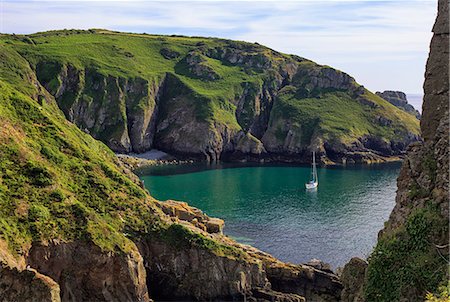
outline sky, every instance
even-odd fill
[[[0,0],[0,32],[7,33],[26,34],[55,29],[78,29],[101,28],[128,32],[160,34],[178,34],[192,36],[209,36],[256,42],[267,46],[275,50],[308,58],[320,64],[328,65],[346,72],[354,77],[358,82],[372,91],[399,90],[409,93],[421,94],[426,61],[432,35],[431,31],[437,11],[437,0],[397,0],[391,1],[353,0],[341,1],[337,0],[309,1],[302,0],[292,1],[201,1],[147,1],[143,0],[113,1],[44,1]]]

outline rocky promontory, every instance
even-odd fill
[[[376,94],[386,100],[390,103],[399,108],[415,116],[419,119],[421,118],[421,115],[419,111],[414,108],[411,104],[409,104],[405,93],[400,91],[386,91],[382,92],[376,92]]]

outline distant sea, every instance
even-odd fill
[[[413,105],[415,109],[422,113],[422,112],[423,94],[407,94],[407,99],[409,104]]]

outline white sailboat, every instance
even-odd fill
[[[310,190],[311,189],[316,189],[318,186],[318,181],[316,164],[315,157],[315,151],[313,151],[312,172],[311,170],[311,180],[307,183],[305,185],[306,189]]]

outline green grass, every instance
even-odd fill
[[[178,106],[194,106],[197,120],[214,126],[220,123],[231,129],[247,131],[255,115],[254,98],[263,84],[272,89],[276,88],[277,73],[288,64],[298,64],[300,72],[292,81],[292,87],[285,87],[280,97],[275,102],[272,120],[282,117],[290,121],[300,134],[303,143],[308,143],[313,134],[313,128],[318,128],[324,139],[335,139],[347,144],[364,135],[382,136],[386,140],[402,137],[407,131],[419,134],[418,120],[368,91],[363,96],[378,106],[374,109],[361,104],[344,91],[325,91],[309,90],[310,82],[308,71],[330,68],[304,59],[276,52],[258,44],[214,38],[151,35],[124,33],[97,29],[88,31],[76,30],[53,31],[23,36],[0,35],[0,55],[7,56],[8,61],[21,66],[5,66],[0,69],[2,78],[15,86],[20,81],[15,70],[24,70],[23,65],[29,65],[37,71],[37,76],[54,96],[61,83],[58,74],[69,66],[83,75],[83,70],[87,70],[86,78],[79,81],[81,86],[68,91],[58,99],[60,106],[66,113],[77,98],[90,102],[102,102],[112,112],[110,118],[113,130],[89,129],[97,137],[105,141],[120,137],[126,123],[126,115],[124,105],[107,103],[107,97],[91,84],[107,81],[106,91],[108,96],[118,94],[110,78],[157,85],[168,73],[175,79],[173,89],[186,97],[184,102],[179,102]],[[184,58],[192,51],[220,78],[215,80],[205,80],[191,73]],[[238,48],[247,61],[233,64],[222,58],[223,52]],[[250,87],[250,94],[238,121],[236,117],[237,101],[246,87]],[[138,100],[131,107],[135,112],[154,105],[154,101],[148,98],[136,98],[134,94],[130,99]],[[374,120],[378,115],[393,121],[393,126],[376,126]],[[168,51],[176,53],[176,57],[166,58],[161,54]],[[262,68],[257,65],[271,62],[272,68]],[[278,131],[276,137],[281,139],[286,135]],[[26,93],[28,88],[24,87],[21,91]]]
[[[124,78],[143,78],[151,82],[160,80],[167,73],[175,74],[182,82],[199,96],[199,106],[212,113],[208,115],[198,115],[208,121],[215,120],[237,128],[233,105],[229,103],[241,89],[240,83],[250,77],[240,67],[223,64],[223,62],[212,58],[207,58],[207,63],[222,78],[218,81],[208,82],[198,78],[189,73],[183,65],[174,60],[165,59],[161,54],[161,49],[169,48],[181,54],[178,60],[182,60],[190,50],[195,48],[200,41],[204,47],[222,47],[226,44],[218,39],[171,37],[117,33],[99,30],[94,34],[88,31],[59,31],[30,35],[34,44],[24,42],[22,38],[7,36],[0,37],[0,43],[6,47],[15,49],[38,70],[38,76],[44,81],[51,92],[55,93],[59,82],[57,75],[63,65],[69,64],[80,70],[88,68],[95,69],[100,75]],[[69,106],[73,98],[63,102],[63,109]],[[208,99],[207,103],[201,101],[202,97]],[[46,66],[43,70],[40,66]]]
[[[243,257],[241,252],[179,226],[169,226],[163,223],[151,197],[136,183],[125,174],[116,157],[105,145],[89,136],[67,121],[57,107],[54,101],[39,103],[0,80],[0,122],[2,126],[0,130],[0,239],[5,240],[14,255],[25,254],[33,242],[45,243],[55,239],[66,241],[80,240],[93,242],[105,251],[110,251],[118,253],[127,252],[135,248],[133,242],[144,236],[156,237],[176,246],[181,242],[185,242],[184,248],[196,247],[208,250],[219,255],[236,258]]]
[[[365,135],[378,136],[387,140],[404,138],[406,132],[411,131],[415,134],[419,134],[419,125],[415,118],[388,105],[370,92],[366,92],[365,96],[378,104],[377,109],[362,105],[345,91],[324,91],[319,93],[313,98],[306,96],[301,98],[302,88],[287,86],[282,90],[273,108],[274,113],[271,117],[271,123],[277,123],[289,120],[294,128],[299,132],[304,145],[309,144],[314,132],[317,131],[325,140],[332,141],[336,140],[346,144],[351,142]],[[392,120],[392,125],[388,126],[379,125],[375,122],[376,116],[382,116]],[[277,137],[285,139],[286,134],[279,129],[275,133]]]
[[[131,228],[138,229],[145,227],[129,222],[139,220],[128,215],[137,215],[135,209],[148,212],[148,224],[156,218],[150,215],[153,205],[145,200],[151,199],[140,187],[122,174],[113,153],[104,145],[96,141],[65,120],[53,105],[46,104],[41,107],[32,99],[16,91],[7,84],[0,82],[0,89],[2,93],[0,97],[0,118],[2,125],[0,133],[0,188],[1,218],[9,228],[0,228],[0,236],[19,252],[25,241],[35,240],[45,242],[51,239],[71,239],[90,238],[102,248],[126,250],[129,243],[121,232]],[[110,223],[104,223],[108,218]]]
[[[172,224],[172,225],[156,233],[155,236],[161,240],[167,243],[174,248],[179,250],[182,249],[189,249],[195,246],[204,249],[209,250],[220,256],[230,257],[230,258],[243,260],[246,259],[250,259],[246,253],[239,249],[228,245],[226,245],[210,239],[201,234],[193,232],[187,228],[179,224]]]

